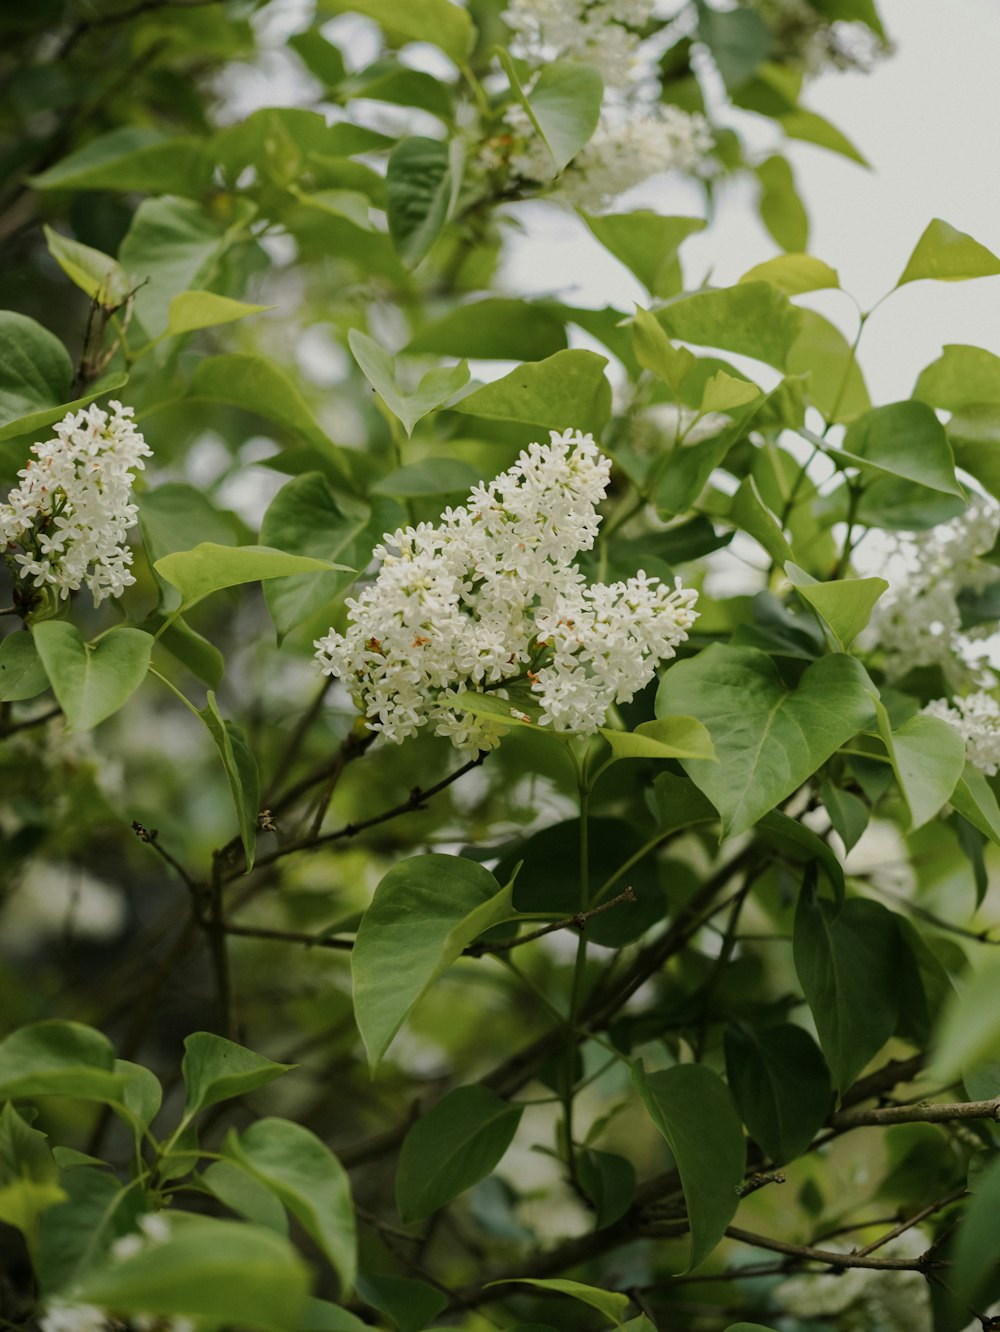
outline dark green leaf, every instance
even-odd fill
[[[53,421],[64,410],[61,406],[69,396],[73,374],[72,361],[61,341],[34,320],[12,311],[0,311],[0,426],[12,425],[16,434],[32,429],[23,419],[33,420],[38,415],[55,408],[56,414],[48,418]]]
[[[788,1023],[765,1029],[729,1026],[725,1033],[726,1070],[730,1088],[749,1131],[775,1164],[783,1164],[802,1155],[823,1123],[831,1107],[832,1091],[827,1066],[813,1039],[801,1028]]]
[[[423,1282],[409,1278],[369,1274],[360,1274],[357,1281],[358,1294],[368,1304],[389,1318],[398,1332],[422,1332],[447,1305],[447,1296]]]
[[[633,1083],[653,1122],[668,1143],[681,1178],[691,1235],[690,1254],[684,1272],[699,1267],[717,1245],[736,1211],[745,1167],[746,1152],[742,1129],[730,1093],[718,1075],[704,1065],[687,1064],[646,1075],[640,1060],[633,1065]]]
[[[523,1111],[522,1107],[508,1103],[483,1086],[473,1085],[454,1089],[413,1124],[403,1142],[396,1174],[396,1201],[403,1222],[409,1223],[422,1220],[491,1173],[504,1155],[517,1129]]]
[[[842,1093],[894,1032],[898,1021],[900,1000],[898,986],[900,944],[894,916],[878,903],[858,898],[849,899],[838,912],[830,902],[803,892],[795,915],[794,956],[797,973],[816,1025],[819,1039],[837,1090]]]
[[[563,1279],[511,1278],[504,1282],[497,1282],[489,1284],[523,1284],[564,1294],[596,1309],[606,1317],[617,1327],[624,1327],[624,1317],[630,1301],[627,1295],[615,1292],[607,1291],[575,1281]]]
[[[601,1229],[614,1223],[626,1213],[634,1200],[636,1181],[635,1168],[628,1159],[619,1155],[586,1147],[578,1153],[577,1168],[581,1187],[594,1205],[596,1229]]]
[[[355,1014],[371,1065],[377,1065],[414,1004],[477,936],[512,914],[510,885],[502,889],[492,874],[477,863],[461,857],[432,854],[402,860],[384,876],[360,925],[352,955]]]
[[[208,184],[211,174],[211,163],[202,140],[192,136],[167,137],[155,129],[127,125],[93,139],[39,174],[28,178],[33,189],[40,190],[88,190],[139,191],[151,194],[200,195]]]
[[[531,302],[500,297],[488,297],[459,306],[419,329],[406,348],[409,353],[430,353],[467,357],[528,361],[541,360],[566,348],[565,325],[550,309]]]
[[[231,1160],[213,1161],[201,1176],[201,1181],[219,1201],[244,1219],[286,1235],[289,1226],[283,1205],[272,1191],[247,1169]]]
[[[390,154],[386,177],[387,202],[386,207],[390,234],[399,256],[408,267],[413,268],[426,256],[454,210],[461,184],[462,162],[454,147],[440,141],[414,135],[400,141]]]
[[[923,403],[904,401],[872,409],[849,424],[841,449],[826,448],[832,456],[866,471],[901,478],[943,493],[964,497],[964,492],[955,477],[953,455],[946,433],[932,409]]]
[[[1000,1253],[1000,1229],[996,1224],[1000,1203],[1000,1160],[994,1159],[976,1178],[972,1186],[972,1196],[961,1223],[954,1247],[954,1264],[949,1275],[955,1298],[964,1305],[980,1305],[980,1293],[988,1283],[992,1286]]]
[[[857,842],[867,826],[870,815],[869,807],[859,797],[848,791],[835,787],[830,781],[824,781],[820,787],[820,797],[830,817],[832,826],[844,843],[845,850],[849,852]]]

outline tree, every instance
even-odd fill
[[[866,309],[851,340],[810,305],[839,275],[808,249],[808,220],[780,145],[794,137],[861,161],[841,132],[808,108],[808,80],[821,68],[868,65],[888,42],[870,1],[685,5],[668,20],[648,0],[548,5],[539,0],[325,0],[307,14],[228,0],[87,7],[57,0],[2,18],[0,449],[6,573],[0,663],[5,1033],[0,1043],[0,1316],[8,1328],[66,1329],[483,1329],[963,1327],[999,1299],[996,972],[987,897],[999,834],[1000,712],[986,655],[996,620],[998,358],[976,346],[946,346],[902,402],[872,404],[861,368]],[[569,211],[648,293],[642,307],[592,309],[509,290],[501,267],[532,199]],[[778,249],[730,287],[692,286],[682,247],[707,221],[618,203],[630,185],[667,171],[697,181],[710,208],[734,176],[755,180],[759,213]],[[993,277],[1000,258],[937,218],[885,286]],[[242,112],[245,68],[279,71],[278,104]],[[763,155],[742,139],[738,112],[768,120],[776,138]]]

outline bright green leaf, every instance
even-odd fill
[[[799,331],[789,350],[786,365],[789,374],[805,375],[809,400],[832,422],[847,421],[870,409],[871,401],[853,350],[841,331],[817,312],[801,308]]]
[[[715,644],[697,656],[672,665],[664,675],[656,700],[657,715],[681,713],[698,717],[709,729],[719,762],[713,765],[700,760],[685,760],[682,765],[723,816],[723,829],[726,836],[746,830],[811,776],[843,744],[872,721],[872,707],[868,677],[858,662],[842,654],[827,656],[807,668],[795,689],[786,687],[769,656],[760,650]]]
[[[826,451],[833,457],[868,472],[901,478],[940,492],[964,498],[964,493],[955,476],[952,450],[944,429],[932,409],[925,404],[908,400],[871,409],[849,425],[840,449],[827,446]]]
[[[984,835],[996,844],[1000,846],[1000,809],[993,791],[982,772],[967,763],[963,772],[950,797],[950,802],[959,813]]]
[[[696,359],[690,351],[682,347],[675,347],[667,336],[660,322],[652,313],[637,307],[632,322],[632,345],[636,359],[641,366],[655,375],[670,387],[676,400],[680,398],[682,388],[690,372],[696,363]]]
[[[124,303],[129,289],[128,277],[121,265],[113,258],[93,248],[59,234],[45,225],[43,229],[49,252],[70,279],[93,300],[106,307],[117,307]]]
[[[296,386],[276,364],[260,356],[241,354],[230,354],[207,358],[199,362],[191,379],[188,397],[225,403],[259,415],[301,436],[326,455],[333,457],[333,447],[327,437],[317,425],[310,409]]]
[[[154,643],[152,635],[136,628],[117,626],[101,636],[93,643],[85,643],[76,627],[66,621],[48,620],[33,625],[31,630],[39,657],[72,733],[90,730],[119,710],[145,679]]]
[[[429,42],[439,47],[458,64],[463,62],[471,49],[475,33],[468,11],[448,0],[322,0],[321,9],[329,14],[350,11],[364,14],[378,21],[390,35],[399,35],[408,40]]]
[[[898,281],[897,286],[916,280],[925,279],[956,281],[1000,274],[1000,258],[967,234],[958,230],[940,219],[933,219],[920,237]]]
[[[606,1317],[617,1327],[624,1327],[624,1317],[630,1302],[629,1297],[622,1293],[607,1291],[575,1281],[563,1279],[510,1278],[503,1282],[495,1282],[489,1284],[523,1284],[563,1294],[596,1309]]]
[[[154,566],[156,572],[181,592],[182,610],[216,591],[243,584],[307,573],[324,573],[347,568],[327,561],[294,554],[264,546],[231,546],[205,541],[191,550],[174,552],[157,560]]]
[[[723,371],[718,371],[704,383],[699,411],[704,414],[712,412],[725,412],[744,405],[761,396],[761,390],[752,382],[732,376]]]
[[[775,286],[768,282],[744,282],[731,287],[702,291],[678,298],[656,312],[656,316],[669,334],[686,342],[713,347],[753,357],[781,369],[785,368],[789,350],[800,332],[801,314]]]
[[[752,475],[748,475],[742,481],[731,501],[728,518],[731,522],[754,538],[769,555],[776,564],[782,564],[791,559],[792,550],[776,518],[765,505],[756,482]]]
[[[958,412],[965,408],[979,404],[1000,405],[1000,357],[985,349],[969,345],[949,344],[944,347],[941,357],[926,367],[919,376],[912,397],[932,406]]]
[[[207,291],[189,290],[176,295],[170,303],[167,330],[167,335],[174,336],[208,327],[229,323],[272,308],[268,306],[250,304]]]
[[[550,309],[537,303],[500,297],[488,297],[459,306],[420,328],[407,347],[408,353],[429,353],[467,357],[526,361],[541,360],[566,348],[565,324]]]
[[[802,252],[808,243],[809,225],[808,216],[797,191],[792,170],[785,158],[774,155],[754,169],[761,186],[759,207],[762,220],[776,243],[786,251]]]
[[[684,240],[705,228],[705,220],[692,217],[665,217],[648,210],[637,210],[629,213],[593,215],[581,211],[580,215],[596,239],[617,259],[634,274],[652,296],[666,297],[676,294],[681,286],[678,253]]]
[[[875,604],[888,588],[888,581],[878,577],[842,579],[820,582],[793,563],[787,562],[785,571],[800,597],[810,605],[829,628],[840,651],[846,651],[855,638],[868,623]]]
[[[790,296],[822,289],[839,287],[839,278],[837,272],[823,261],[803,253],[787,253],[756,265],[743,274],[739,282],[758,281],[768,281]]]
[[[879,734],[886,748],[898,786],[910,812],[910,829],[915,829],[928,822],[951,797],[965,767],[965,745],[963,739],[949,723],[939,718],[917,715],[910,718],[897,730],[892,730],[888,714],[880,700],[874,700]]]
[[[605,374],[606,358],[589,351],[573,349],[559,352],[541,361],[524,364],[500,379],[470,393],[453,406],[453,411],[494,420],[523,422],[560,431],[574,429],[597,434],[608,420],[611,409],[611,389]]]
[[[705,727],[693,717],[681,716],[662,716],[656,720],[640,723],[632,732],[601,728],[601,733],[610,745],[613,759],[647,758],[662,759],[692,758],[713,761],[715,757],[711,739]]]
[[[369,382],[380,396],[390,412],[400,420],[409,436],[418,422],[430,412],[440,407],[464,387],[469,378],[468,366],[464,360],[455,366],[432,369],[425,374],[414,391],[408,392],[398,387],[395,361],[376,341],[359,330],[351,329],[348,339],[352,353]]]

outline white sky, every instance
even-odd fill
[[[991,0],[880,0],[880,11],[897,51],[870,74],[828,74],[808,86],[802,102],[835,123],[872,163],[870,172],[831,152],[798,142],[785,146],[811,219],[810,251],[839,269],[841,284],[867,307],[893,285],[917,239],[931,217],[939,216],[1000,254],[1000,4]],[[907,398],[918,373],[949,342],[973,343],[1000,353],[1000,277],[965,283],[915,283],[904,288],[874,315],[865,332],[859,355],[875,402]],[[513,290],[560,292],[582,304],[616,303],[621,309],[644,299],[641,288],[591,241],[580,224],[549,206],[521,210],[531,235],[506,265],[506,282]],[[684,248],[689,280],[699,281],[710,267],[714,285],[724,285],[777,250],[753,214],[751,185],[731,190],[709,232],[691,239]],[[696,189],[668,178],[630,193],[614,210],[648,205],[671,215],[702,212]],[[854,309],[842,294],[832,293],[808,299],[852,337]],[[763,149],[778,141],[765,129],[753,140]],[[753,131],[767,122],[746,115],[741,122]]]

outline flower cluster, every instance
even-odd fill
[[[1000,766],[1000,705],[992,695],[983,691],[976,691],[966,695],[955,697],[951,706],[946,699],[935,699],[922,710],[924,714],[946,720],[958,731],[965,743],[968,762],[990,776],[996,775]]]
[[[806,0],[757,0],[755,8],[771,30],[773,55],[781,62],[799,66],[805,74],[814,76],[827,70],[870,72],[878,60],[891,53],[891,45],[863,21],[833,20],[823,8]]]
[[[40,1332],[109,1332],[126,1326],[109,1312],[98,1307],[56,1299],[49,1302],[46,1313],[39,1322]],[[148,1248],[162,1243],[170,1238],[171,1230],[168,1220],[162,1214],[150,1213],[139,1218],[137,1231],[121,1237],[111,1246],[111,1263],[121,1262]],[[195,1322],[180,1316],[169,1317],[142,1313],[131,1316],[127,1325],[133,1332],[195,1332]]]
[[[0,506],[0,547],[5,547],[18,576],[38,588],[48,586],[62,599],[86,583],[97,606],[106,597],[118,594],[135,580],[129,569],[133,555],[124,543],[128,529],[135,525],[137,509],[130,501],[134,473],[152,453],[132,421],[133,410],[112,401],[109,413],[95,405],[67,415],[55,428],[55,438],[32,446],[33,457],[19,473],[20,483]]]
[[[571,558],[594,545],[600,520],[595,510],[606,491],[610,466],[589,435],[570,429],[524,451],[513,467],[486,485],[475,486],[463,507],[445,510],[438,525],[423,524],[388,534],[373,555],[382,565],[373,583],[348,604],[350,622],[345,635],[332,631],[315,645],[323,672],[345,679],[370,728],[399,743],[427,724],[458,747],[493,748],[502,732],[493,722],[474,717],[453,705],[459,692],[489,692],[506,699],[506,685],[520,682],[539,711],[539,723],[560,731],[595,732],[613,702],[626,702],[652,679],[658,662],[671,657],[693,621],[696,593],[677,584],[671,588],[642,574],[621,583],[588,586]]]
[[[976,658],[985,654],[981,641],[995,631],[995,625],[964,630],[959,597],[964,593],[979,593],[998,579],[997,568],[979,558],[994,546],[1000,526],[1000,506],[978,496],[960,516],[927,532],[897,538],[886,559],[891,587],[875,608],[869,636],[882,650],[886,675],[894,681],[915,667],[938,665],[955,688],[982,681],[976,671]]]
[[[595,134],[560,177],[560,192],[586,211],[599,211],[620,194],[659,173],[671,170],[697,171],[712,145],[712,137],[704,117],[667,105],[628,115],[605,115]],[[544,184],[557,176],[555,163],[545,144],[532,131],[522,107],[511,107],[504,118],[513,132],[514,148],[508,159],[511,172],[523,179]]]
[[[638,32],[653,15],[656,0],[512,0],[503,16],[512,34],[514,52],[535,64],[543,64],[556,59],[575,59],[597,67],[607,87],[625,89],[632,83],[639,71],[638,50],[641,39]]]
[[[911,1332],[931,1332],[933,1322],[927,1284],[920,1271],[901,1269],[879,1270],[851,1268],[838,1273],[812,1273],[793,1276],[777,1287],[773,1299],[784,1315],[803,1320],[822,1320],[825,1327],[834,1322],[841,1332],[894,1332],[897,1328]],[[917,1259],[927,1247],[927,1236],[918,1231],[900,1236],[881,1247],[878,1254],[887,1258]]]

